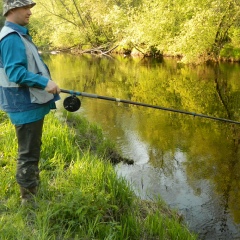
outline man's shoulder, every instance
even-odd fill
[[[3,26],[3,28],[1,30],[0,34],[5,34],[3,33],[7,34],[12,32],[16,32],[16,30],[14,30],[14,29],[7,26]]]
[[[1,31],[0,34],[0,40],[1,42],[4,38],[9,37],[14,38],[17,37],[15,36],[20,37],[18,32],[11,28],[7,27],[4,26]]]
[[[15,30],[9,27],[5,26],[4,26],[1,31],[0,34],[0,41],[5,37],[11,34],[18,35],[20,35]]]

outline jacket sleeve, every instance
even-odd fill
[[[27,68],[28,64],[27,61],[26,50],[24,44],[21,39],[18,35],[17,33],[11,33],[3,39],[1,41],[0,48],[3,66],[7,75],[9,79],[9,81],[17,83],[17,84],[32,87],[36,87],[44,89],[47,85],[49,79],[38,74],[33,73],[28,71]]]

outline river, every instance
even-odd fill
[[[110,139],[116,144],[121,155],[134,160],[134,165],[119,164],[116,168],[117,173],[127,179],[138,196],[142,198],[155,201],[160,196],[171,208],[176,209],[183,215],[184,219],[190,230],[199,234],[199,239],[240,239],[240,129],[240,125],[196,116],[111,101],[81,97],[82,107],[74,114],[80,114],[84,116],[91,122],[98,124],[103,130],[106,137]],[[240,121],[240,64],[234,63],[206,64],[195,66],[187,66],[180,63],[176,60],[166,58],[162,60],[137,58],[118,56],[106,57],[86,55],[80,56],[75,56],[67,54],[45,55],[44,58],[52,72],[52,78],[64,89],[74,90],[112,97],[205,115]],[[68,95],[61,94],[62,98]]]

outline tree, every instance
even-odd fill
[[[192,18],[186,21],[181,29],[180,34],[176,37],[175,42],[178,50],[180,50],[184,56],[184,60],[192,62],[197,59],[201,58],[205,61],[211,59],[218,60],[221,51],[225,44],[230,41],[229,32],[235,21],[240,18],[240,3],[234,0],[228,1],[229,0],[217,1],[206,1],[198,2],[196,9]]]
[[[82,49],[86,44],[91,47],[95,48],[106,44],[119,45],[122,49],[126,48],[129,53],[133,51],[134,48],[145,55],[152,55],[158,53],[166,54],[174,56],[182,56],[182,62],[198,62],[211,60],[218,61],[221,53],[225,46],[231,46],[234,48],[239,45],[240,19],[240,2],[237,0],[201,0],[197,1],[193,0],[150,0],[101,0],[97,1],[89,0],[37,0],[38,7],[34,8],[33,22],[32,29],[36,35],[37,39],[44,45],[48,44],[58,48],[68,48],[74,46]]]

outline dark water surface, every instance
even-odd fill
[[[165,202],[172,208],[177,208],[183,215],[190,230],[197,232],[201,239],[240,239],[240,147],[240,125],[223,122],[155,109],[96,99],[85,98],[81,98],[82,106],[76,114],[84,115],[90,122],[96,123],[103,128],[105,135],[116,143],[122,155],[134,160],[135,164],[131,166],[122,164],[116,167],[117,172],[131,182],[133,189],[141,198],[155,200],[160,195]],[[106,58],[89,56],[53,55],[45,57],[52,73],[52,77],[63,88],[113,97],[197,113],[240,121],[240,65],[227,63],[215,64],[206,64],[195,67],[182,65],[175,60],[167,59],[160,61],[148,59],[138,59],[118,57]],[[66,94],[61,94],[63,99]]]

